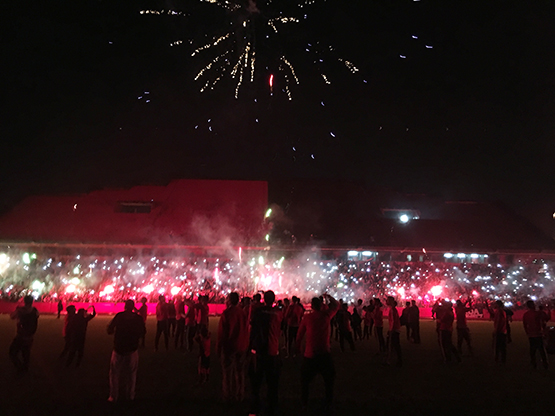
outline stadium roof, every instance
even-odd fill
[[[333,180],[275,181],[270,182],[256,181],[176,180],[164,186],[138,186],[128,189],[107,189],[80,195],[28,197],[0,219],[0,240],[6,242],[37,243],[172,246],[250,246],[261,248],[265,247],[263,220],[269,202],[273,209],[270,219],[272,223],[270,246],[296,248],[315,245],[325,248],[410,251],[488,253],[555,253],[555,241],[522,218],[499,204],[473,201],[450,201],[425,195],[410,195]],[[399,221],[404,214],[407,222]]]
[[[262,181],[176,180],[165,186],[138,186],[128,189],[107,189],[80,195],[50,196],[29,196],[0,219],[0,240],[19,242],[93,243],[128,244],[221,246],[232,243],[241,244],[263,241],[263,235],[260,228],[268,202],[267,183]]]

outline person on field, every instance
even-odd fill
[[[120,398],[120,390],[123,390],[123,399],[132,401],[135,397],[135,390],[139,356],[138,351],[139,343],[145,332],[145,325],[141,316],[134,312],[134,300],[127,300],[125,303],[124,311],[116,314],[108,326],[107,331],[109,335],[114,335],[114,345],[111,357],[109,374],[110,388],[109,402],[117,402]]]
[[[522,322],[523,322],[524,329],[529,339],[529,350],[531,366],[535,369],[537,368],[536,357],[536,353],[539,353],[544,369],[548,369],[548,362],[543,339],[543,327],[544,315],[542,311],[536,310],[535,304],[531,299],[525,303],[528,310],[524,313]]]
[[[90,308],[92,309],[92,313],[88,314],[84,308],[80,308],[77,313],[72,322],[70,346],[66,363],[68,367],[72,364],[75,355],[77,355],[76,366],[79,367],[83,357],[85,341],[88,324],[96,315],[96,311],[93,304]]]
[[[16,335],[11,344],[9,350],[9,356],[11,361],[19,372],[27,372],[29,369],[31,348],[33,344],[33,339],[38,326],[39,311],[33,305],[33,297],[28,295],[23,298],[23,305],[18,307],[10,314],[10,318],[16,321]]]
[[[308,403],[310,383],[317,374],[321,374],[324,380],[325,388],[325,397],[327,406],[331,405],[333,397],[333,389],[335,378],[335,370],[331,353],[330,340],[331,320],[338,310],[338,304],[333,297],[326,295],[325,296],[329,303],[328,308],[323,308],[323,304],[321,299],[316,297],[312,299],[311,304],[312,312],[306,315],[300,325],[296,340],[297,350],[301,351],[302,340],[306,337],[306,342],[301,369],[301,400],[303,407],[307,407]]]

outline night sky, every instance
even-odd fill
[[[285,15],[299,17],[301,22],[280,27],[279,42],[257,42],[260,70],[252,83],[246,81],[234,98],[236,82],[228,76],[210,90],[201,94],[202,83],[193,78],[210,60],[210,52],[191,57],[192,49],[223,33],[231,18],[221,7],[196,0],[31,1],[2,4],[4,22],[2,47],[3,91],[1,213],[29,194],[85,192],[101,188],[165,183],[176,178],[199,178],[271,180],[305,178],[338,179],[414,193],[427,193],[453,199],[500,200],[548,229],[555,206],[555,24],[555,3],[547,0],[460,1],[358,0],[321,0],[299,12],[293,1],[274,0],[273,11],[282,7]],[[279,77],[271,96],[268,81],[273,57],[283,54],[291,62],[301,83],[291,86],[292,101],[288,100]],[[185,16],[140,14],[141,10],[171,10],[183,12]],[[354,74],[336,58],[350,61],[360,70]],[[169,46],[182,39],[183,45]],[[322,73],[332,82],[327,86]]]

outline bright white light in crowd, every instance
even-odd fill
[[[453,254],[451,253],[445,253],[444,256],[445,258],[449,258],[448,259],[453,257]]]
[[[443,289],[441,285],[440,287],[439,285],[437,286],[433,286],[430,291],[431,294],[435,297],[437,297],[441,295]]]
[[[45,285],[46,284],[37,280],[35,280],[32,284],[31,288],[35,291],[42,291]]]
[[[272,209],[270,208],[266,211],[265,216],[265,218],[269,218],[272,212]]]
[[[79,266],[77,266],[73,269],[73,273],[76,274],[80,274],[80,270]]]
[[[160,294],[163,294],[165,292],[165,288],[162,288],[158,290],[159,295]]]
[[[397,289],[397,293],[403,298],[405,298],[405,289],[402,287],[401,287]]]
[[[78,285],[80,284],[80,280],[77,278],[72,278],[70,281],[70,283],[74,285]]]
[[[22,259],[23,263],[28,264],[30,264],[31,260],[30,254],[28,253],[24,253],[22,257]]]
[[[259,257],[258,261],[259,265],[264,265],[265,263],[264,258],[263,256],[259,256]]]
[[[473,290],[472,293],[473,296],[477,296],[480,294],[475,290]]]
[[[176,296],[180,291],[180,288],[175,286],[171,288],[171,292],[172,296]]]
[[[399,220],[403,223],[408,223],[410,219],[408,215],[406,214],[402,214],[399,218]]]
[[[67,293],[74,293],[76,289],[77,288],[73,285],[69,285],[69,287],[68,285],[65,291]]]
[[[461,259],[466,257],[466,254],[462,253],[458,253],[457,256],[458,258],[462,258]]]
[[[154,289],[153,285],[149,285],[145,286],[142,290],[144,293],[149,294],[154,290]]]
[[[350,250],[352,251],[348,251],[348,256],[351,257],[358,256],[358,251]]]
[[[114,288],[112,285],[109,285],[104,288],[104,292],[105,294],[109,294],[113,293],[115,289]]]

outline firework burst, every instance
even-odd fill
[[[292,97],[292,88],[301,82],[292,60],[287,56],[291,51],[297,59],[302,51],[308,64],[318,70],[324,86],[331,83],[330,76],[320,69],[324,63],[323,53],[329,53],[335,50],[331,47],[322,47],[316,42],[304,42],[298,40],[308,36],[301,27],[302,21],[308,18],[308,9],[327,0],[304,0],[296,1],[274,0],[197,0],[197,6],[201,4],[214,9],[215,14],[224,11],[225,17],[217,30],[211,32],[208,41],[205,36],[201,43],[197,38],[187,42],[180,40],[171,41],[171,46],[192,45],[191,56],[197,58],[205,63],[193,79],[201,84],[201,92],[211,90],[227,76],[234,81],[234,94],[236,99],[244,85],[260,82],[264,84],[271,95],[274,91],[283,91],[290,101]],[[190,18],[195,18],[195,13],[187,13],[170,10],[142,10],[141,14],[156,15],[166,15]],[[359,71],[352,62],[342,58],[332,58],[338,61],[351,73]]]

